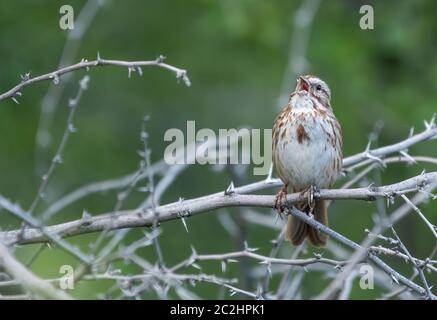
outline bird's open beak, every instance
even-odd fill
[[[308,81],[303,77],[301,76],[298,78],[297,91],[301,91],[303,90],[309,92],[310,88],[310,85]]]

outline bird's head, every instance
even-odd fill
[[[330,108],[331,91],[328,86],[324,81],[317,77],[312,75],[307,75],[303,76],[300,76],[297,80],[296,92],[305,91],[309,94],[315,98],[323,105]]]

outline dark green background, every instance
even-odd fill
[[[79,131],[71,138],[64,155],[64,162],[55,173],[47,194],[49,202],[86,183],[120,176],[134,171],[138,165],[139,134],[143,115],[151,115],[148,125],[153,162],[159,160],[166,145],[163,140],[164,131],[172,127],[185,130],[186,120],[195,120],[198,128],[237,128],[243,126],[263,129],[270,128],[278,110],[277,106],[284,70],[287,65],[294,14],[301,1],[230,0],[216,1],[199,0],[185,1],[113,1],[106,2],[84,37],[76,59],[94,59],[99,51],[102,58],[130,60],[151,60],[164,53],[168,63],[187,69],[192,83],[190,89],[177,81],[172,73],[156,68],[143,68],[143,77],[134,74],[129,80],[125,68],[105,67],[90,71],[91,82],[78,108],[75,124]],[[342,126],[345,156],[363,151],[376,124],[384,123],[378,145],[393,143],[407,137],[411,126],[418,132],[423,129],[423,119],[429,119],[436,110],[437,87],[437,1],[322,1],[314,22],[307,53],[308,73],[319,75],[328,82],[333,93],[332,106]],[[47,167],[65,127],[68,98],[75,94],[82,71],[75,74],[61,100],[52,129],[56,140],[52,149],[42,156],[35,153],[35,135],[40,113],[41,100],[48,88],[49,83],[40,83],[24,89],[19,106],[10,100],[0,104],[0,193],[28,209],[40,182],[41,167]],[[0,91],[4,92],[20,81],[19,75],[30,71],[33,76],[52,71],[57,67],[67,33],[58,27],[60,1],[0,1]],[[171,265],[190,255],[190,244],[200,253],[219,253],[238,249],[213,213],[196,217],[188,220],[189,235],[179,221],[163,224],[161,240],[166,262]],[[165,194],[163,203],[202,195],[225,189],[231,178],[206,166],[194,165],[183,173]],[[342,200],[331,207],[330,224],[334,229],[355,241],[365,238],[364,229],[371,228],[376,205]],[[416,215],[411,214],[396,227],[412,254],[423,258],[432,250],[434,243],[430,232]],[[79,218],[84,208],[95,215],[112,209],[116,201],[115,192],[90,197],[64,210],[52,223]],[[77,264],[71,257],[55,249],[44,251],[32,265],[34,272],[45,277],[57,277],[60,264]],[[395,164],[383,170],[380,180],[378,173],[369,177],[378,183],[390,183],[418,174],[424,169],[435,170],[432,166]],[[248,226],[247,241],[267,255],[276,232],[257,226]],[[363,31],[359,27],[359,6],[371,2],[375,11],[375,29]],[[103,292],[108,283],[80,283],[72,294],[79,298],[96,298],[96,292]],[[303,292],[305,298],[313,295],[329,281],[315,273],[306,275]],[[410,149],[412,155],[437,156],[436,142],[425,142]],[[218,287],[203,284],[193,290],[204,297],[217,298]],[[6,229],[18,227],[20,223],[1,210],[0,228]],[[351,298],[379,297],[379,291],[362,291],[357,284]],[[23,262],[38,247],[28,246],[16,250]],[[393,266],[409,276],[412,270],[402,261],[393,260]],[[436,223],[435,204],[423,206],[423,212]],[[72,239],[85,249],[95,234]],[[204,271],[220,274],[220,263],[206,263]],[[142,254],[153,262],[156,258],[153,247],[143,249]],[[76,15],[85,1],[71,1]],[[137,192],[126,207],[134,207],[139,201]],[[141,233],[135,231],[129,239],[137,238]],[[248,175],[247,182],[261,178]],[[283,256],[289,256],[290,249],[285,247]],[[401,204],[397,199],[389,211]],[[233,266],[232,273],[237,274],[237,268]]]

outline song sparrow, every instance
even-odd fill
[[[308,202],[297,204],[298,209],[314,216],[316,220],[326,225],[328,221],[326,204],[324,200],[312,200],[314,189],[331,187],[340,175],[342,164],[342,137],[341,128],[334,114],[330,104],[331,93],[327,84],[316,76],[308,75],[299,77],[295,91],[290,96],[289,103],[276,118],[273,128],[273,161],[278,175],[284,183],[284,187],[278,193],[275,207],[282,213],[284,196],[289,192],[308,192],[311,198]],[[289,214],[287,224],[286,237],[293,245],[300,245],[306,237],[315,246],[324,246],[327,241],[327,236],[321,233],[300,220]]]

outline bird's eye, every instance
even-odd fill
[[[322,87],[319,83],[316,87],[316,90],[320,91],[322,88]]]

